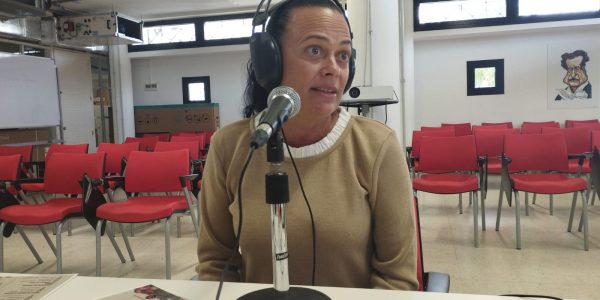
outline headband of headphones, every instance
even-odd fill
[[[271,0],[261,0],[257,8],[253,21],[253,33],[250,39],[250,47],[252,66],[254,75],[259,85],[268,91],[279,85],[283,76],[283,59],[281,54],[280,47],[275,39],[267,30],[267,21],[270,16],[277,15],[277,12],[295,0],[285,0],[276,4],[272,7],[270,7]],[[344,90],[344,94],[351,86],[355,72],[355,63],[356,53],[353,47],[349,63],[349,71],[348,78]],[[337,7],[347,23],[351,38],[352,40],[353,36],[349,21],[345,14],[345,10],[338,0],[327,0]],[[256,27],[262,25],[262,32],[255,32]],[[261,10],[265,1],[267,1],[265,8]]]

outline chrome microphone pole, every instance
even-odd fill
[[[269,299],[310,300],[331,300],[326,295],[318,291],[306,288],[294,287],[290,288],[289,283],[287,237],[286,206],[289,201],[289,187],[287,174],[283,168],[282,164],[284,160],[283,139],[280,129],[270,137],[267,146],[267,160],[270,164],[270,169],[265,178],[265,185],[266,201],[270,206],[272,247],[273,288],[264,289],[252,292],[239,298],[241,300]]]

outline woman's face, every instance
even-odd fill
[[[332,114],[337,108],[349,75],[349,64],[351,53],[351,40],[348,26],[343,16],[338,11],[322,7],[303,7],[292,10],[282,38],[283,68],[283,76],[281,85],[290,86],[298,92],[301,98],[301,109],[299,115],[305,118],[321,118]]]

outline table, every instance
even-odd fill
[[[94,299],[122,292],[148,284],[152,284],[160,288],[187,299],[215,299],[218,282],[209,282],[185,280],[148,279],[128,278],[93,277],[77,276],[50,294],[46,299],[53,300],[88,299]],[[414,292],[382,290],[347,288],[321,287],[311,287],[324,293],[332,299],[383,299],[406,300],[501,300],[519,299],[514,298],[495,296],[459,294],[449,294]],[[259,289],[271,287],[271,285],[264,284],[234,283],[225,282],[222,290],[221,299],[235,299],[249,292]]]

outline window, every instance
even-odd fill
[[[506,4],[505,0],[463,0],[459,1],[446,1],[422,3],[419,9],[419,20],[421,24],[451,21],[495,18],[502,17],[506,17]]]
[[[255,13],[245,13],[241,14],[201,17],[146,22],[143,26],[143,43],[139,44],[129,45],[129,52],[175,49],[229,45],[247,44],[252,31],[252,19]]]
[[[250,37],[252,33],[252,18],[247,18],[245,19],[222,20],[218,21],[209,21],[204,23],[204,36],[205,40],[209,40],[230,39],[235,38]]]
[[[183,104],[202,103],[211,103],[210,86],[210,80],[209,76],[201,76],[197,77],[182,77],[183,99]]]
[[[544,0],[519,0],[519,16],[544,15],[574,13],[600,11],[600,0],[556,0],[552,1]]]
[[[495,59],[493,60],[467,61],[467,96],[485,95],[504,94],[504,59]]]
[[[600,0],[414,0],[414,30],[419,31],[490,26],[569,20],[596,18],[600,18]]]
[[[187,24],[183,24],[167,25],[147,27],[143,27],[143,44],[159,44],[168,43],[187,42],[196,41],[196,33],[195,26],[192,22]]]

